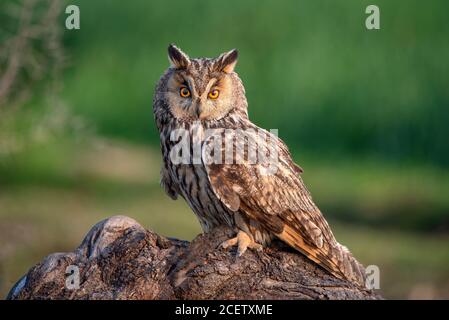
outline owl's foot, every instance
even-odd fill
[[[236,246],[237,244],[237,256],[242,256],[247,249],[248,248],[253,249],[257,251],[261,251],[264,247],[260,244],[255,242],[248,234],[243,231],[239,231],[236,237],[225,241],[221,243],[221,247],[225,249],[232,246]]]

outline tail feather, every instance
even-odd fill
[[[299,251],[311,260],[323,267],[333,275],[341,279],[347,280],[360,286],[365,287],[365,269],[352,255],[346,247],[336,242],[332,244],[324,242],[320,249],[317,246],[306,243],[302,237],[293,229],[288,226],[285,226],[283,232],[277,236],[292,247]]]

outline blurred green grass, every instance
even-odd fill
[[[6,295],[7,291],[26,270],[51,252],[71,251],[79,244],[89,228],[99,221],[111,215],[122,214],[134,218],[145,227],[167,236],[190,240],[201,231],[195,217],[183,200],[173,201],[166,196],[158,184],[160,159],[159,150],[152,147],[121,141],[95,138],[89,141],[75,142],[69,139],[40,145],[38,150],[28,150],[18,158],[9,158],[9,163],[3,161],[0,172],[5,178],[5,167],[15,179],[0,191],[0,242],[8,244],[0,249],[0,295]],[[329,220],[338,240],[349,247],[365,265],[375,264],[381,268],[381,291],[388,298],[400,298],[415,297],[426,298],[447,297],[449,293],[449,261],[448,234],[418,231],[400,221],[407,220],[408,216],[396,219],[398,226],[378,219],[378,216],[393,217],[397,214],[395,201],[402,201],[395,194],[405,181],[412,182],[409,190],[427,190],[411,195],[418,199],[427,193],[432,194],[435,186],[447,189],[446,180],[434,180],[440,173],[436,171],[408,168],[380,167],[372,168],[369,162],[359,162],[357,166],[340,165],[308,159],[294,158],[306,168],[304,179]],[[353,203],[358,215],[347,219],[337,203]],[[416,219],[426,220],[431,211],[415,211]],[[449,199],[442,197],[445,206],[449,208]],[[370,174],[357,168],[371,168]],[[369,211],[371,205],[376,209],[375,214]],[[439,217],[434,218],[437,225]],[[373,174],[376,178],[373,184]]]
[[[359,155],[377,156],[388,161],[424,162],[447,167],[449,155],[447,118],[448,120],[449,54],[449,26],[446,22],[447,1],[439,0],[424,4],[418,1],[376,1],[381,9],[381,31],[368,32],[364,25],[366,7],[370,1],[309,1],[282,0],[275,3],[271,1],[190,1],[188,5],[181,1],[159,2],[137,0],[126,6],[120,1],[73,1],[82,10],[82,26],[80,31],[65,33],[72,66],[66,76],[64,94],[75,112],[93,121],[101,133],[117,137],[124,137],[143,142],[157,142],[150,106],[153,86],[167,66],[166,47],[174,41],[191,56],[214,56],[235,46],[241,51],[237,69],[246,86],[251,118],[263,127],[280,129],[280,133],[289,145],[322,155]]]
[[[34,90],[33,98],[16,111],[0,112],[0,280],[0,296],[4,296],[15,281],[30,267],[52,252],[73,250],[93,224],[111,215],[123,214],[134,218],[146,227],[168,236],[191,239],[201,231],[196,219],[184,201],[171,201],[157,184],[160,158],[151,105],[154,85],[168,65],[166,50],[168,44],[174,42],[192,56],[213,56],[235,47],[241,52],[237,69],[246,87],[251,119],[264,128],[276,128],[290,147],[296,162],[305,169],[304,178],[316,202],[329,220],[338,240],[349,247],[363,263],[380,265],[382,292],[389,298],[449,298],[449,143],[449,108],[449,46],[448,1],[440,0],[424,3],[417,1],[375,1],[381,10],[381,30],[369,32],[364,28],[365,10],[370,1],[347,0],[215,1],[153,1],[135,0],[127,4],[117,0],[72,0],[81,8],[81,31],[64,31],[64,43],[68,60],[62,81],[64,86],[56,102],[43,95],[39,84]]]

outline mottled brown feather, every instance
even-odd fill
[[[164,73],[157,85],[153,103],[153,110],[160,137],[163,165],[161,171],[161,184],[169,196],[175,199],[179,196],[184,198],[197,217],[205,233],[217,226],[225,224],[235,229],[236,233],[241,230],[248,234],[254,241],[267,246],[275,236],[323,267],[336,276],[363,285],[364,270],[347,249],[336,241],[329,226],[318,208],[313,201],[299,174],[304,170],[294,163],[287,147],[281,140],[270,134],[268,140],[255,133],[265,132],[252,123],[248,118],[245,90],[241,80],[234,70],[237,62],[237,51],[232,50],[214,59],[206,58],[191,59],[176,46],[170,45],[168,52],[172,66]],[[276,169],[271,175],[265,172],[269,166],[259,162],[254,163],[247,160],[248,150],[243,150],[243,159],[235,159],[231,164],[221,163],[215,164],[209,161],[207,151],[199,164],[185,164],[173,163],[170,154],[177,142],[170,139],[172,131],[181,128],[186,129],[190,136],[203,139],[204,131],[208,129],[232,130],[233,134],[227,139],[237,139],[244,135],[248,145],[261,145],[265,155],[273,155],[271,146],[275,146],[278,156]],[[179,96],[180,86],[187,86],[191,89],[192,97],[185,99]],[[206,99],[211,86],[221,91],[219,98],[214,100]],[[240,150],[238,145],[234,151],[236,157]],[[194,124],[199,125],[199,130],[194,130]],[[220,150],[225,153],[224,144]],[[206,147],[211,142],[203,143]]]
[[[363,268],[352,256],[347,250],[336,241],[328,224],[321,213],[312,200],[311,196],[298,173],[298,167],[294,164],[288,151],[283,144],[278,150],[278,160],[277,170],[272,174],[263,174],[262,164],[251,164],[245,159],[239,159],[238,164],[215,164],[205,165],[211,185],[218,198],[226,204],[230,203],[234,205],[228,207],[234,211],[240,210],[250,218],[256,220],[279,238],[325,268],[337,277],[344,278],[360,284],[364,283]],[[251,143],[265,147],[266,141],[256,134],[248,136],[246,131],[245,137]],[[280,141],[277,137],[271,136],[272,141]],[[211,159],[204,159],[204,163],[210,163]],[[236,202],[240,202],[240,207],[235,206]],[[239,131],[234,131],[234,136],[239,134]],[[232,139],[240,139],[238,135]],[[206,151],[205,156],[209,156]]]

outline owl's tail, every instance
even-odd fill
[[[366,286],[365,282],[366,276],[364,267],[356,260],[348,249],[344,246],[335,241],[332,242],[324,241],[321,247],[307,243],[293,228],[286,226],[281,234],[278,236],[289,245],[299,251],[311,260],[323,267],[333,275],[341,279],[347,280],[361,287],[365,287]]]

